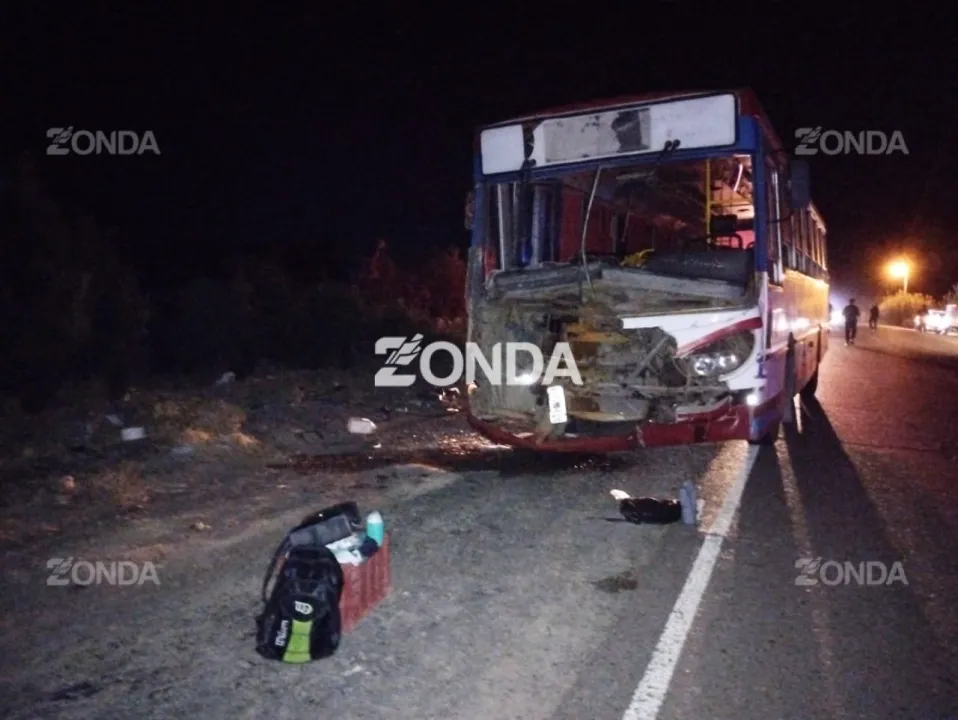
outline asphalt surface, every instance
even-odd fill
[[[49,601],[50,594],[6,617],[0,707],[12,717],[407,718],[634,720],[844,718],[939,720],[958,717],[958,339],[885,328],[873,334],[865,328],[854,347],[844,347],[837,332],[823,367],[817,401],[803,404],[799,427],[761,451],[743,444],[666,449],[569,464],[499,458],[481,466],[465,462],[430,473],[417,492],[397,494],[383,505],[393,544],[394,593],[347,638],[335,658],[297,668],[263,661],[253,654],[250,627],[261,573],[278,531],[294,517],[277,517],[217,546],[194,548],[190,561],[171,555],[161,588],[91,589]],[[700,526],[639,526],[607,520],[619,517],[609,490],[673,497],[684,481],[694,479],[705,502]],[[809,585],[796,585],[798,560],[820,559]],[[848,575],[845,564],[873,563],[871,580]],[[35,641],[53,636],[54,646],[31,652]],[[50,693],[70,683],[82,686],[66,696]]]

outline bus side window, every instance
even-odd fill
[[[808,254],[814,264],[818,265],[818,223],[812,220],[812,240],[808,248]]]
[[[787,187],[783,183],[780,188],[779,201],[782,215],[786,217],[778,223],[781,227],[783,258],[783,264],[786,268],[793,269],[797,268],[799,250],[798,245],[799,238],[797,234],[795,221],[796,213],[790,210],[790,199]]]
[[[817,227],[816,231],[815,254],[815,261],[818,266],[823,266],[823,258],[824,236],[820,227]]]
[[[771,163],[766,164],[767,176],[765,197],[767,212],[767,246],[769,282],[778,285],[782,285],[782,268],[781,235],[782,225],[780,221],[781,215],[781,209],[778,172]]]

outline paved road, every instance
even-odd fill
[[[350,635],[334,659],[298,668],[260,661],[251,651],[250,622],[263,563],[280,528],[293,517],[272,518],[227,541],[171,551],[162,587],[92,589],[16,605],[5,617],[0,707],[19,718],[459,718],[741,720],[836,718],[945,720],[958,712],[958,342],[890,329],[866,333],[853,348],[835,341],[822,371],[819,401],[803,406],[800,429],[760,452],[743,444],[671,449],[569,465],[468,457],[428,474],[416,493],[397,496],[384,507],[394,536],[394,595]],[[608,490],[670,495],[687,479],[695,479],[706,502],[702,528],[637,526],[603,519],[617,516]],[[840,583],[838,562],[901,564],[892,584]],[[821,558],[811,586],[796,586],[796,560]],[[57,686],[90,682],[70,700],[50,696]],[[53,635],[56,651],[31,652],[31,638]]]

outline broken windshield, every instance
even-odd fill
[[[566,171],[528,181],[487,184],[484,240],[486,276],[494,270],[513,270],[547,265],[581,262],[584,258],[628,265],[654,251],[727,248],[749,249],[754,243],[754,214],[751,159],[747,154],[692,161],[667,161],[656,166],[648,163],[622,167],[591,168],[573,172]]]

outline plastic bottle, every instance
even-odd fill
[[[683,522],[688,525],[697,525],[697,502],[695,486],[691,481],[688,481],[681,486],[679,493]]]
[[[366,535],[377,543],[377,545],[382,546],[384,539],[384,522],[381,514],[377,511],[372,511],[367,515],[366,522]]]

